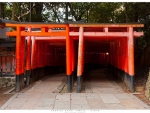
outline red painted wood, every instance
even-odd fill
[[[24,73],[24,42],[25,36],[32,37],[32,45],[31,58],[29,57],[30,51],[27,55],[26,68],[28,71],[30,68],[30,59],[31,61],[31,68],[33,69],[39,67],[43,67],[48,65],[55,66],[59,66],[63,64],[65,65],[61,59],[61,58],[66,57],[66,71],[67,75],[71,75],[71,74],[77,64],[78,71],[78,75],[82,75],[84,67],[84,63],[90,63],[101,64],[107,67],[108,61],[112,65],[124,71],[133,76],[134,74],[134,51],[133,38],[139,37],[143,35],[143,32],[134,32],[133,29],[135,27],[143,27],[143,24],[68,24],[51,24],[53,25],[47,24],[11,24],[7,23],[6,26],[12,26],[17,28],[17,30],[12,32],[6,32],[7,36],[16,36],[16,74]],[[42,29],[40,31],[32,32],[26,32],[23,30],[25,27],[38,28]],[[66,45],[66,49],[63,53],[59,48],[64,48]],[[27,54],[29,50],[30,44],[28,43],[28,47]],[[57,30],[53,28],[66,28]],[[66,52],[66,55],[62,55],[64,52]],[[107,51],[110,53],[106,56]],[[84,28],[81,31],[80,28]],[[77,49],[76,45],[78,47],[78,51]],[[27,37],[27,43],[28,39]]]

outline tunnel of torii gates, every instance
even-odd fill
[[[137,32],[137,28],[144,27],[144,25],[139,23],[133,24],[95,24],[81,23],[63,24],[41,23],[16,23],[5,23],[5,26],[15,28],[15,30],[6,33],[7,36],[16,36],[16,91],[19,91],[23,88],[22,85],[25,76],[26,80],[26,84],[28,87],[30,79],[36,77],[32,71],[38,68],[41,68],[47,66],[66,66],[67,88],[68,92],[72,92],[73,85],[75,80],[74,79],[74,75],[77,80],[76,92],[80,93],[82,89],[82,83],[85,65],[86,64],[96,63],[103,65],[108,65],[112,68],[109,69],[116,74],[125,81],[125,82],[129,87],[131,91],[134,91],[134,38],[137,38],[143,35],[143,32]],[[38,31],[33,31],[32,28],[38,28]],[[45,76],[43,75],[37,75],[40,76]]]

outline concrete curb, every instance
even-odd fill
[[[137,97],[132,94],[129,94],[129,96],[136,100],[142,105],[143,105],[144,108],[149,109],[150,109],[150,108],[147,104],[142,101]]]
[[[17,93],[11,97],[4,105],[2,105],[0,109],[4,110],[10,103],[11,102],[18,96],[18,93]]]
[[[15,87],[12,88],[3,94],[10,94],[14,89],[15,91]]]

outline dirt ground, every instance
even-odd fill
[[[135,92],[135,94],[134,95],[139,98],[139,99],[145,103],[149,106],[150,106],[150,101],[146,98],[145,94],[145,90],[141,92]],[[126,85],[124,83],[120,82],[117,81],[117,83],[121,86],[124,91],[128,93],[133,93],[128,89],[127,89]],[[137,94],[136,95],[136,93],[137,93]]]
[[[6,92],[13,87],[3,87],[1,88],[0,89],[0,107],[6,102],[14,95],[12,94],[3,94]]]

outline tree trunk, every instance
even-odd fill
[[[12,15],[12,16],[11,20],[14,21],[18,21],[17,17],[15,15],[17,12],[17,3],[15,2],[13,2]]]
[[[57,19],[60,24],[60,21],[56,11],[56,5],[53,4],[52,8],[54,13],[55,18]],[[56,20],[55,19],[55,21],[56,21]]]
[[[138,4],[136,3],[134,3],[134,22],[138,22]],[[138,38],[134,38],[134,45],[135,51],[138,50]]]
[[[128,23],[128,19],[127,8],[127,2],[125,2],[124,5],[124,11],[126,19],[126,23]]]
[[[66,20],[68,20],[68,3],[66,3]]]
[[[89,14],[89,10],[87,10],[87,22],[88,24]]]

